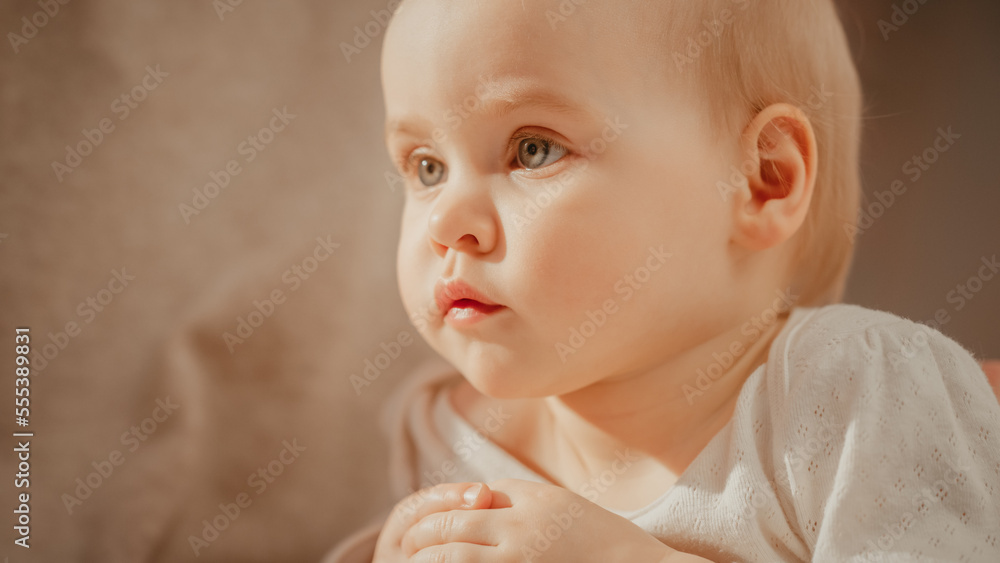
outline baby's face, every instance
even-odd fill
[[[670,69],[670,56],[646,28],[656,29],[654,9],[635,3],[586,3],[561,20],[557,1],[511,1],[407,0],[395,17],[385,40],[382,71],[387,118],[387,145],[394,160],[405,161],[406,195],[398,253],[399,286],[405,307],[426,340],[480,391],[499,398],[564,394],[608,377],[621,377],[655,365],[665,357],[715,336],[728,319],[731,218],[716,183],[730,178],[738,144],[715,143],[702,108]],[[440,280],[463,280],[502,309],[463,302],[446,314],[435,306],[435,289]]]

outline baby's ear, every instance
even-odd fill
[[[734,201],[734,241],[751,250],[763,250],[774,246],[790,238],[804,222],[815,187],[817,156],[816,140],[809,120],[801,110],[789,104],[780,103],[769,106],[757,114],[745,128],[742,138],[742,153],[747,161],[736,167],[746,173],[750,171],[743,189],[737,191]]]

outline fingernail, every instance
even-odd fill
[[[465,507],[469,507],[473,506],[480,493],[482,489],[483,485],[481,483],[473,486],[469,488],[464,492],[463,497],[465,504],[462,505]]]

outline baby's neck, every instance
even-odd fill
[[[545,399],[547,414],[551,421],[553,440],[568,450],[576,452],[580,467],[576,470],[583,474],[597,474],[613,465],[626,448],[662,465],[679,476],[732,417],[740,390],[753,371],[766,361],[769,347],[786,323],[787,315],[781,317],[751,344],[740,338],[740,326],[678,356],[652,370],[597,383],[569,394]],[[702,383],[696,394],[691,393],[694,375],[716,362],[711,352],[726,349],[736,340],[745,343],[745,351],[718,377]]]

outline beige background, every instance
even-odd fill
[[[14,326],[29,326],[37,349],[72,321],[82,328],[32,381],[32,545],[30,555],[12,546],[13,458],[0,456],[3,548],[12,561],[184,561],[193,557],[187,540],[241,492],[249,492],[253,503],[201,554],[200,561],[311,561],[391,501],[383,490],[386,457],[375,415],[384,396],[414,364],[430,355],[422,341],[408,347],[359,398],[347,380],[401,331],[410,332],[395,289],[394,254],[401,195],[386,184],[378,68],[381,33],[348,64],[339,44],[353,41],[356,26],[379,30],[369,10],[385,9],[386,1],[245,2],[220,20],[210,2],[72,0],[15,54],[7,41],[0,48],[0,235],[0,324],[0,365],[12,366]],[[848,8],[848,23],[870,104],[863,167],[866,191],[886,190],[907,159],[933,143],[938,127],[951,127],[963,137],[862,236],[847,300],[923,320],[945,307],[952,318],[943,330],[979,356],[1000,356],[1000,281],[989,282],[961,312],[946,300],[949,292],[976,272],[981,257],[1000,253],[1000,181],[994,164],[1000,142],[999,5],[994,2],[928,2],[885,42],[876,23],[892,14],[892,2],[855,0]],[[177,209],[231,159],[241,159],[242,172],[187,225]],[[288,298],[232,355],[221,336],[277,288]],[[116,127],[60,184],[50,165],[107,117]],[[70,516],[61,499],[115,450],[123,451],[124,462]],[[284,107],[297,116],[253,162],[244,163],[237,147]],[[157,398],[169,397],[181,406],[136,451],[128,452],[119,436],[153,414]],[[246,477],[278,457],[285,439],[307,448],[258,496]],[[281,274],[312,254],[318,236],[341,244],[295,292]],[[111,103],[141,83],[148,64],[170,74],[123,120]],[[88,323],[77,311],[123,269],[136,278]],[[34,2],[7,2],[0,7],[0,32],[19,31],[22,18],[40,10]],[[0,386],[0,427],[12,430],[12,381]]]

